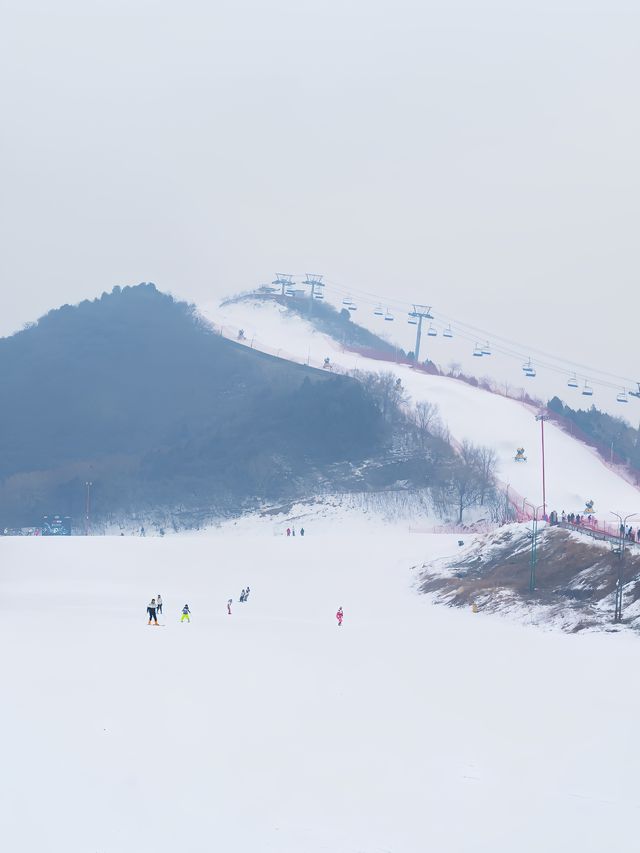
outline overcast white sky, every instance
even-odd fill
[[[636,341],[640,318],[638,289],[640,5],[619,0],[470,2],[415,0],[210,0],[203,2],[148,0],[0,0],[1,334],[8,334],[60,303],[78,301],[123,284],[152,280],[161,288],[199,303],[271,279],[276,271],[324,273],[329,279],[397,299],[426,301],[445,313],[579,360],[640,378]]]

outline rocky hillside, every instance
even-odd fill
[[[541,526],[538,540],[534,592],[530,592],[531,562],[531,525],[511,524],[460,547],[459,555],[453,560],[434,561],[417,567],[421,592],[433,594],[437,601],[459,607],[476,607],[478,611],[511,613],[534,622],[555,624],[569,631],[578,631],[597,626],[605,626],[613,622],[615,589],[620,568],[620,555],[607,543],[596,542],[561,528]],[[625,548],[624,565],[624,599],[623,624],[640,631],[640,551],[636,545]]]

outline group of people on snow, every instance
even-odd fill
[[[619,530],[621,537],[625,538],[630,541],[635,542],[637,538],[638,534],[640,534],[640,528],[635,532],[631,526],[628,526],[625,531],[625,525],[621,523]]]
[[[153,625],[158,626],[159,624],[157,616],[162,614],[163,603],[161,595],[159,593],[156,597],[151,599],[150,603],[147,605],[148,625]],[[190,622],[191,611],[188,604],[185,604],[182,609],[180,622]],[[251,591],[249,586],[242,589],[239,599],[239,601],[243,603],[247,601]],[[344,615],[342,606],[339,606],[336,617],[339,628],[342,624]],[[232,598],[227,600],[227,611],[228,615],[232,614],[231,606],[233,602]]]
[[[159,593],[156,598],[152,598],[150,603],[147,605],[148,625],[159,625],[157,616],[162,614],[163,603],[161,595]],[[181,623],[185,621],[190,622],[191,611],[187,603],[182,608],[180,621]],[[246,602],[251,591],[249,586],[242,589],[239,599],[240,602]],[[229,616],[232,612],[231,607],[234,599],[228,599],[227,604],[227,612]]]
[[[155,626],[159,626],[158,615],[162,615],[163,609],[163,603],[161,595],[159,593],[156,597],[151,599],[150,603],[147,605],[148,625],[154,624]],[[190,622],[190,610],[188,604],[185,604],[182,610],[181,622],[186,621]]]
[[[286,530],[286,536],[288,537],[292,536],[296,537],[296,530],[294,525],[293,527],[289,528],[289,526]],[[305,533],[304,527],[300,527],[300,536],[304,537]]]
[[[559,517],[557,511],[552,511],[549,515],[549,522],[551,525],[564,524],[569,524],[589,529],[599,529],[599,524],[593,513],[567,513],[563,510]],[[636,531],[631,526],[625,527],[624,523],[619,525],[619,536],[631,542],[640,542],[640,526]],[[605,533],[611,537],[612,534],[607,531],[605,526]]]
[[[148,625],[152,625],[152,620],[155,625],[159,625],[157,615],[162,613],[163,604],[161,595],[158,594],[157,598],[152,598],[151,601],[147,607],[148,618]]]
[[[567,514],[564,509],[559,517],[558,512],[554,510],[549,513],[548,521],[551,525],[555,525],[559,523],[567,523],[579,525],[586,523],[590,525],[597,524],[592,514],[583,515],[574,513]]]
[[[242,589],[239,599],[240,602],[247,602],[248,598],[251,591],[249,586]],[[228,599],[227,604],[227,611],[228,615],[232,615],[231,605],[233,604],[233,599]]]

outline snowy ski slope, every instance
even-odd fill
[[[628,632],[567,635],[487,614],[435,606],[415,591],[422,563],[459,555],[458,536],[412,533],[406,518],[394,523],[338,504],[316,514],[303,506],[292,517],[246,517],[191,536],[156,537],[0,538],[0,682],[3,686],[0,815],[2,847],[12,853],[127,853],[188,851],[238,853],[595,853],[619,847],[634,849],[639,805],[635,775],[640,751],[634,736],[640,690],[630,675],[637,665],[638,640]],[[285,318],[275,306],[237,305],[215,316],[231,338],[243,326],[250,344],[317,365],[327,355],[348,369],[397,369],[413,398],[436,401],[455,438],[491,444],[499,453],[502,479],[535,503],[539,503],[539,429],[529,408],[457,382],[346,354],[300,319]],[[639,494],[583,446],[549,425],[547,435],[549,507],[578,511],[589,497],[600,510],[634,510]],[[161,628],[147,627],[145,606],[160,592],[166,605]],[[525,445],[530,462],[519,466],[511,459],[517,444]],[[305,523],[306,537],[286,538],[285,526]],[[253,591],[247,604],[237,604],[238,592],[249,583]],[[193,613],[191,625],[178,622],[185,602]],[[345,626],[337,629],[334,612],[344,606]],[[233,615],[226,615],[226,599],[234,598]]]
[[[248,344],[287,358],[320,366],[327,355],[335,365],[348,370],[392,370],[399,375],[414,401],[427,400],[438,404],[443,421],[448,425],[452,436],[459,442],[467,439],[494,447],[499,457],[499,479],[534,506],[542,505],[541,454],[540,424],[535,421],[535,410],[517,401],[475,388],[457,380],[414,372],[409,366],[372,360],[350,352],[344,352],[338,343],[313,329],[309,323],[272,302],[242,302],[218,308],[205,307],[202,312],[230,337],[235,338],[239,328],[244,328]],[[547,510],[583,512],[586,500],[594,500],[597,517],[602,521],[611,521],[611,510],[625,515],[640,509],[640,491],[606,466],[594,450],[574,439],[551,423],[545,423],[546,486]],[[528,463],[514,463],[515,450],[520,446],[525,446]]]
[[[3,685],[0,802],[3,849],[15,853],[109,853],[174,852],[275,853],[597,853],[614,848],[634,849],[638,810],[636,721],[640,692],[631,674],[637,666],[638,640],[625,634],[566,635],[519,626],[498,617],[432,606],[411,588],[416,564],[457,551],[456,537],[408,535],[405,529],[389,527],[377,533],[353,519],[348,534],[308,529],[305,539],[271,535],[284,528],[244,521],[201,537],[141,538],[0,539],[0,681]],[[145,605],[159,591],[165,600],[164,628],[146,627]],[[250,583],[252,598],[227,616],[224,603]],[[191,625],[178,622],[185,601],[194,613]],[[334,615],[339,604],[345,609],[345,625],[338,630]]]

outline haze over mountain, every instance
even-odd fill
[[[28,525],[52,511],[80,518],[84,511],[84,482],[92,482],[93,513],[100,517],[163,507],[231,512],[264,499],[283,499],[313,492],[339,481],[344,489],[354,466],[368,457],[385,461],[395,431],[388,412],[382,412],[371,392],[356,380],[275,358],[215,334],[193,307],[158,292],[152,284],[121,288],[94,300],[52,311],[24,331],[0,341],[0,372],[5,377],[0,394],[3,417],[0,423],[0,511],[4,524]],[[342,462],[344,470],[330,467]]]

